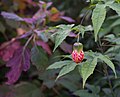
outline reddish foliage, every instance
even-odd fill
[[[52,54],[51,51],[50,47],[49,46],[46,42],[42,41],[38,40],[40,41],[36,41],[37,45],[40,46],[50,55]]]
[[[1,45],[0,48],[0,58],[1,58],[5,61],[9,61],[10,59],[11,58],[12,58],[15,51],[19,48],[20,48],[20,42],[16,41],[12,41],[14,42],[11,41],[10,42],[6,42]]]
[[[11,60],[8,61],[6,65],[6,66],[12,68],[10,70],[6,75],[6,76],[8,79],[9,80],[5,83],[8,84],[13,84],[18,80],[20,76],[22,71],[27,71],[30,67],[30,53],[29,49],[25,49],[25,51],[22,46],[21,48],[20,48],[16,50],[14,55],[11,59]]]

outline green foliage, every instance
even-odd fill
[[[60,25],[56,27],[58,28],[56,33],[55,36],[55,46],[53,51],[55,51],[55,50],[62,42],[69,34],[71,30],[71,28],[75,25],[73,24],[71,25]]]
[[[81,37],[84,38],[84,36],[85,32],[89,31],[93,31],[93,29],[91,25],[85,26],[80,25],[73,27],[73,31],[74,30],[83,36]]]
[[[76,95],[80,97],[99,97],[99,96],[91,93],[87,93],[89,92],[85,90],[78,90],[80,91],[76,91],[75,94]]]
[[[82,66],[80,63],[79,70],[79,71],[83,79],[83,89],[85,84],[86,82],[86,81],[91,74],[93,74],[93,72],[97,64],[97,58],[95,58],[91,61],[87,61],[82,64]]]
[[[106,9],[105,8],[106,6],[102,4],[97,4],[94,10],[93,11],[92,16],[92,20],[94,32],[95,41],[97,41],[97,36],[100,29],[105,19],[106,15]]]
[[[77,64],[72,61],[59,61],[59,62],[56,62],[51,65],[47,69],[58,69],[58,68],[62,68],[59,73],[59,74],[56,79],[58,79],[60,77],[74,70],[77,65]],[[62,68],[63,67],[63,68]]]
[[[71,63],[71,61],[67,61],[69,60],[65,61],[62,61],[56,62],[49,66],[47,69],[56,69],[61,68],[66,65]]]
[[[31,56],[32,54],[31,59],[32,63],[36,66],[38,70],[45,70],[46,66],[47,68],[48,63],[48,59],[46,55],[46,54],[41,47],[34,46],[31,51]]]
[[[5,27],[4,26],[0,21],[0,32],[4,33],[5,31]]]
[[[116,12],[120,17],[120,9],[119,11],[120,7],[120,4],[118,3],[112,3],[107,5],[109,6],[109,7],[116,11]]]
[[[57,75],[57,79],[62,76],[74,70],[77,65],[76,63],[72,62],[69,64],[68,64],[61,69],[58,76]]]
[[[100,54],[98,58],[99,58],[105,62],[113,71],[115,75],[116,78],[117,76],[116,75],[115,66],[114,65],[109,58],[101,54]]]
[[[30,83],[21,82],[23,83],[20,83],[19,85],[15,87],[15,97],[42,97],[42,93],[41,92],[39,89],[40,88],[35,85]]]
[[[57,79],[62,76],[68,73],[69,73],[69,72],[74,70],[77,65],[81,76],[83,80],[83,88],[84,88],[86,81],[91,74],[93,74],[94,71],[98,61],[98,58],[105,62],[113,71],[115,75],[115,77],[117,77],[114,64],[111,62],[109,58],[101,54],[92,52],[88,52],[87,54],[86,52],[86,58],[89,59],[85,62],[84,62],[77,64],[71,61],[62,61],[56,62],[49,66],[48,69],[56,69],[61,68],[60,72],[59,73],[59,74],[56,79]],[[92,58],[89,57],[91,56]]]
[[[87,84],[86,86],[90,91],[91,89],[92,93],[90,93],[86,90],[79,90],[74,93],[76,95],[80,97],[101,97],[97,94],[100,92],[100,87],[99,86],[95,86]]]

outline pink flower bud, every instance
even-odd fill
[[[82,50],[79,54],[77,51],[78,50],[74,50],[72,53],[72,58],[74,62],[79,63],[83,60],[84,56],[84,52]]]
[[[80,43],[75,43],[73,47],[72,58],[74,62],[79,63],[84,59],[84,53],[82,49],[83,49],[83,45]]]

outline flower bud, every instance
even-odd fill
[[[83,60],[84,57],[83,46],[81,43],[75,43],[73,46],[72,58],[74,62],[79,63]]]

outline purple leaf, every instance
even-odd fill
[[[77,37],[77,35],[75,33],[71,32],[70,31],[69,37]]]
[[[17,39],[20,39],[25,38],[31,35],[32,33],[32,31],[29,31],[24,34],[18,37]]]
[[[46,9],[50,7],[52,4],[52,2],[48,2],[46,6]]]
[[[39,3],[41,6],[46,3],[43,1],[39,1]]]
[[[33,15],[33,17],[32,18],[36,20],[39,19],[43,20],[46,16],[46,13],[47,11],[40,9]]]
[[[3,12],[1,12],[1,14],[4,18],[9,19],[11,19],[17,21],[24,21],[22,18],[13,13]]]
[[[25,49],[23,52],[23,47],[22,47],[18,49],[17,49],[14,54],[14,56],[10,59],[12,60],[8,61],[8,64],[7,62],[6,66],[12,68],[10,70],[6,75],[6,76],[8,79],[9,80],[5,83],[9,85],[12,84],[14,84],[19,78],[22,72],[23,71],[27,71],[30,67],[30,53],[29,49]]]
[[[23,18],[23,20],[27,23],[31,24],[36,20],[33,18]]]
[[[52,4],[52,2],[49,2],[47,3],[43,1],[39,1],[39,7],[41,8],[45,8],[45,9],[49,8]]]
[[[67,53],[71,53],[72,51],[72,45],[69,44],[64,41],[63,41],[61,45],[60,46],[60,47],[63,51]]]
[[[61,16],[60,18],[67,21],[71,23],[75,22],[76,21],[71,18],[66,16]]]
[[[20,46],[20,42],[18,41],[14,41],[10,40],[12,41],[4,42],[4,43],[0,45],[0,59],[1,57],[3,61],[8,61],[12,58],[14,53]]]
[[[49,46],[46,42],[42,41],[36,41],[36,43],[39,47],[40,45],[49,55],[53,54],[51,52],[51,50]]]

